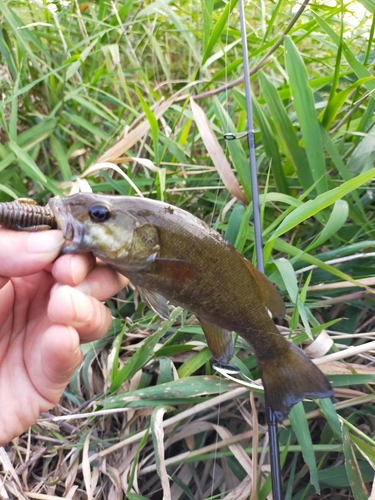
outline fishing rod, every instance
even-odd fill
[[[249,150],[249,157],[254,223],[255,245],[257,268],[264,273],[264,267],[262,237],[259,200],[256,158],[255,151],[254,130],[251,97],[250,76],[248,59],[247,40],[243,0],[238,0],[240,19],[240,26],[242,45],[242,53],[244,69],[244,75],[246,106],[247,128],[247,138]],[[271,473],[273,500],[282,500],[280,458],[277,423],[277,419],[271,407],[266,406],[266,412],[269,436],[269,440],[271,464]],[[256,488],[255,484],[252,489]]]

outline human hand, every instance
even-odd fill
[[[0,446],[24,431],[35,422],[40,413],[56,405],[82,358],[80,342],[93,341],[105,335],[111,323],[110,311],[100,302],[115,294],[128,284],[128,280],[103,264],[97,264],[92,254],[64,255],[56,260],[64,241],[61,231],[33,232],[16,232],[0,228]]]

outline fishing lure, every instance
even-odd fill
[[[52,229],[56,229],[57,225],[55,217],[51,209],[47,206],[45,207],[37,205],[35,200],[27,198],[20,198],[12,202],[6,202],[0,203],[0,225],[10,229],[26,231],[42,231]]]

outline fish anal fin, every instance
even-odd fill
[[[170,316],[170,313],[167,301],[164,297],[156,292],[151,291],[143,287],[137,286],[137,290],[139,293],[143,301],[160,317],[165,320],[168,320]]]
[[[266,404],[271,407],[277,419],[281,421],[286,418],[292,406],[306,398],[327,398],[332,397],[333,393],[332,387],[325,376],[315,364],[294,344],[290,344],[290,348],[286,354],[276,359],[258,360],[258,364],[261,374],[264,387]]]
[[[228,364],[233,356],[234,352],[234,345],[232,336],[231,332],[211,323],[205,321],[200,318],[198,318],[205,336],[208,346],[214,358],[221,364]]]
[[[279,319],[283,318],[285,314],[285,305],[281,296],[275,286],[271,283],[267,277],[256,268],[248,261],[244,259],[245,264],[248,270],[252,276],[258,288],[259,294],[264,305],[270,310],[273,315]]]
[[[193,280],[198,276],[199,270],[195,264],[183,260],[166,258],[156,257],[149,269],[149,272],[162,276],[163,278],[175,280],[180,281]]]

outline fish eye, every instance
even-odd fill
[[[94,222],[102,223],[109,219],[111,215],[110,211],[107,207],[100,205],[95,205],[91,207],[90,207],[88,212],[91,219]]]

